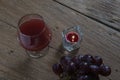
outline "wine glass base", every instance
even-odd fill
[[[49,51],[49,46],[44,49],[40,51],[32,51],[26,50],[27,55],[32,58],[40,58],[46,55]]]

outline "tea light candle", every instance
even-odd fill
[[[77,32],[68,32],[66,35],[66,40],[69,42],[73,43],[78,42],[79,38],[79,36]]]

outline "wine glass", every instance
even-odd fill
[[[46,52],[50,50],[48,50],[49,48],[49,44],[51,40],[51,32],[47,25],[45,23],[43,19],[43,17],[38,14],[28,14],[24,16],[19,20],[18,25],[18,30],[17,28],[18,34],[18,39],[21,45],[25,50],[26,52],[30,57],[37,58],[44,56],[44,55],[49,52]]]

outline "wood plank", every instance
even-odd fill
[[[0,64],[10,69],[10,72],[13,71],[12,75],[13,74],[18,74],[18,75],[21,79],[30,77],[33,80],[56,80],[57,78],[51,69],[52,64],[58,61],[63,54],[64,52],[61,47],[61,38],[60,36],[63,29],[67,27],[78,25],[80,25],[84,33],[84,38],[79,51],[78,54],[85,54],[90,53],[94,55],[98,55],[102,57],[103,57],[105,63],[111,66],[112,68],[112,72],[111,76],[107,77],[108,78],[101,77],[101,80],[107,80],[112,79],[110,80],[115,80],[119,79],[120,73],[120,68],[119,70],[120,64],[120,53],[119,55],[120,49],[119,50],[120,44],[120,33],[101,24],[75,12],[61,5],[57,4],[54,2],[47,0],[42,1],[36,0],[26,0],[22,1],[18,0],[12,0],[12,2],[8,0],[5,0],[0,2],[0,15],[1,19],[0,26],[0,47],[1,45],[0,52]],[[16,29],[19,18],[27,13],[34,13],[32,12],[36,13],[41,14],[44,18],[46,22],[51,28],[53,34],[53,38],[51,44],[52,48],[56,49],[57,50],[50,49],[49,54],[44,57],[40,59],[34,60],[29,59],[22,48],[19,45],[16,39]]]
[[[119,31],[120,33],[120,25],[119,27],[120,23],[120,16],[119,12],[120,14],[120,8],[119,10],[120,4],[120,0],[53,0],[59,2],[60,2],[60,3],[69,7],[76,10],[77,11],[78,11],[82,14],[89,17],[90,18],[91,18],[108,26]]]

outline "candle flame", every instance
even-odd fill
[[[72,42],[74,42],[75,36],[73,34],[72,38]]]

